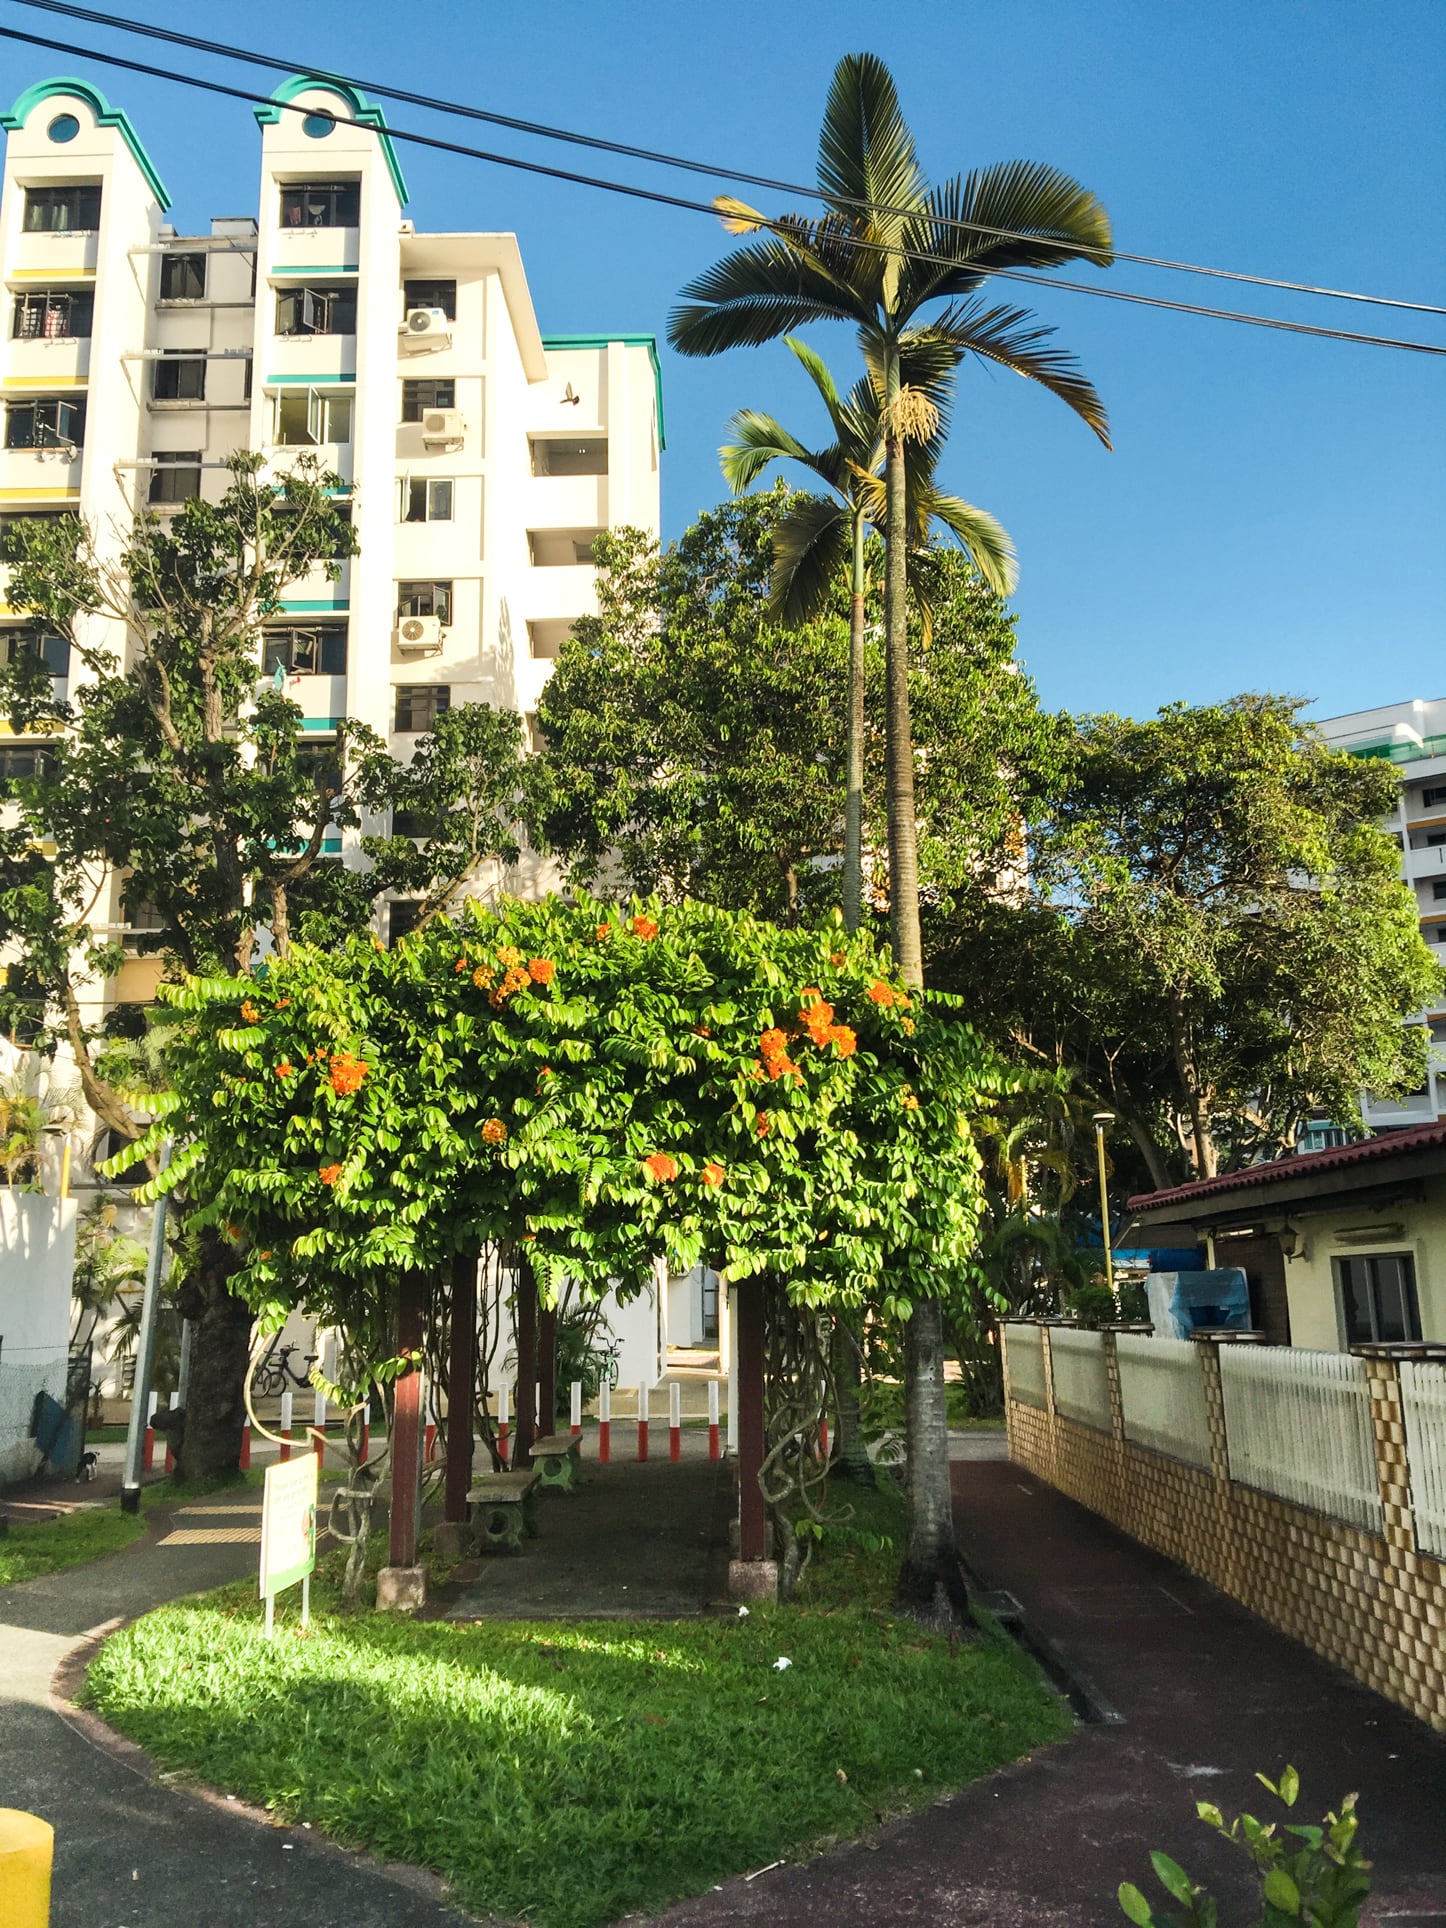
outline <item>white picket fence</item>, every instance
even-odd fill
[[[1136,1444],[1196,1466],[1208,1467],[1211,1459],[1208,1420],[1199,1347],[1192,1342],[1137,1334],[1119,1333],[1116,1342],[1125,1436]]]
[[[1041,1409],[1047,1407],[1041,1327],[1021,1322],[1007,1322],[1003,1328],[1010,1393],[1013,1400]]]
[[[1370,1531],[1381,1532],[1383,1519],[1365,1362],[1352,1356],[1278,1347],[1226,1346],[1219,1349],[1231,1479]]]
[[[1446,1560],[1446,1365],[1403,1360],[1399,1370],[1404,1414],[1412,1502],[1418,1549]]]
[[[1055,1409],[1064,1416],[1090,1426],[1109,1431],[1111,1426],[1111,1410],[1104,1334],[1098,1331],[1076,1330],[1061,1326],[1050,1329],[1050,1346]]]

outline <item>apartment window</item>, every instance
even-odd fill
[[[397,685],[396,690],[396,702],[394,728],[396,732],[422,732],[432,729],[438,717],[450,709],[450,686],[434,684],[423,685]]]
[[[1420,801],[1423,808],[1428,808],[1446,804],[1446,787],[1427,787],[1422,790]]]
[[[25,449],[80,446],[84,440],[85,401],[58,398],[42,398],[7,403],[5,446],[12,449]]]
[[[402,506],[401,520],[410,523],[452,521],[454,484],[451,478],[435,478],[429,479],[407,478],[401,484]]]
[[[452,601],[453,583],[449,581],[403,581],[398,584],[398,617],[436,616],[444,626],[452,623]]]
[[[55,747],[53,743],[44,741],[32,741],[23,743],[0,743],[0,794],[12,794],[11,787],[16,781],[45,775],[49,769]]]
[[[1413,1257],[1407,1253],[1335,1258],[1333,1263],[1346,1343],[1419,1341],[1421,1334]]]
[[[99,226],[101,191],[99,184],[66,184],[33,188],[25,190],[24,227],[26,232],[82,232],[96,230]]]
[[[1424,847],[1428,848],[1446,846],[1446,832],[1433,832],[1426,835]]]
[[[92,333],[93,297],[90,291],[38,290],[17,295],[14,306],[13,337],[20,340],[45,339],[88,339]]]
[[[535,438],[531,445],[532,473],[538,476],[602,476],[608,474],[608,441],[602,438],[548,438]]]
[[[355,179],[350,181],[297,184],[282,187],[280,201],[280,221],[283,228],[355,227],[359,225],[360,181]]]
[[[591,565],[594,561],[594,545],[601,530],[553,531],[529,531],[529,540],[532,564],[536,567],[575,566],[581,564]]]
[[[388,922],[388,945],[394,945],[404,936],[416,928],[420,920],[426,900],[422,898],[399,898],[391,901],[387,906]]]
[[[528,750],[534,754],[543,754],[547,748],[547,740],[540,726],[537,711],[527,711],[524,717]]]
[[[68,638],[42,632],[34,626],[12,626],[0,631],[0,663],[9,664],[26,657],[37,658],[52,677],[64,679],[69,674],[71,646]]]
[[[1446,900],[1446,881],[1440,880],[1434,880],[1432,888],[1434,901]]]
[[[401,419],[403,423],[421,423],[425,411],[436,409],[452,409],[455,405],[455,381],[449,380],[407,380],[403,382],[403,402]]]
[[[201,451],[166,451],[155,454],[149,492],[149,502],[153,505],[179,504],[196,499],[201,492]]]
[[[76,523],[79,534],[79,519],[68,511],[35,511],[16,512],[0,518],[0,561],[15,560],[19,558],[19,544],[12,540],[12,532],[17,531],[21,525],[47,524],[54,525],[66,520]]]
[[[310,387],[283,393],[277,397],[275,442],[281,446],[314,446],[345,443],[351,441],[353,398],[351,393],[332,394]]]
[[[356,333],[357,291],[354,283],[331,287],[323,285],[281,290],[277,295],[276,318],[276,334],[285,337],[324,334],[352,334]]]
[[[325,624],[271,629],[266,632],[264,647],[264,668],[267,674],[273,674],[279,669],[285,675],[345,675],[347,666],[347,628],[345,624]]]
[[[1431,1019],[1429,1026],[1431,1040],[1433,1045],[1439,1047],[1446,1047],[1446,1019]]]
[[[160,299],[164,301],[197,301],[205,298],[207,258],[205,252],[190,252],[163,255],[160,269]]]
[[[157,400],[200,400],[204,398],[206,381],[206,361],[204,357],[186,356],[180,353],[167,353],[164,358],[153,362],[153,397]]]
[[[449,320],[456,320],[456,280],[409,279],[404,282],[404,309],[409,312],[415,309],[440,309]]]

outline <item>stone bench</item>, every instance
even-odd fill
[[[524,1531],[529,1538],[538,1536],[533,1499],[539,1481],[537,1471],[510,1471],[489,1474],[477,1480],[467,1494],[468,1507],[478,1547],[520,1552]]]
[[[571,1489],[577,1480],[580,1461],[581,1435],[555,1434],[534,1441],[530,1450],[531,1466],[541,1485],[566,1491]]]

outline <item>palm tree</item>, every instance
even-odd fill
[[[792,626],[819,613],[847,562],[850,570],[851,612],[848,686],[843,911],[846,928],[856,930],[861,916],[866,573],[864,563],[866,528],[885,524],[879,399],[869,379],[861,379],[844,400],[820,355],[791,336],[784,342],[808,372],[828,411],[835,440],[821,450],[809,450],[771,416],[748,408],[737,412],[729,425],[738,439],[720,450],[725,478],[736,493],[748,489],[774,461],[797,461],[825,484],[830,496],[798,499],[776,531],[772,598],[773,610]],[[910,545],[926,543],[932,524],[941,523],[967,550],[987,585],[1001,596],[1010,594],[1018,581],[1012,542],[994,518],[957,497],[940,492],[932,480],[945,435],[951,370],[944,380],[928,384],[937,422],[930,440],[912,444],[906,460]]]
[[[1094,195],[1055,169],[1025,161],[995,165],[932,188],[924,176],[888,70],[876,56],[845,56],[833,73],[820,137],[818,177],[824,212],[771,218],[729,196],[715,203],[732,232],[755,237],[688,284],[669,321],[669,340],[682,353],[702,356],[765,343],[817,320],[853,324],[869,374],[881,400],[886,492],[886,698],[891,926],[895,960],[907,984],[923,984],[907,658],[907,441],[928,439],[939,424],[919,379],[925,365],[948,371],[970,356],[1010,369],[1055,393],[1109,446],[1105,409],[1072,355],[1046,345],[1052,331],[1023,308],[985,302],[978,293],[992,272],[1050,268],[1080,258],[1107,265],[1112,245],[1108,216]],[[944,1308],[936,1296],[916,1302],[907,1330],[909,1541],[898,1589],[901,1601],[922,1614],[961,1618],[968,1601],[951,1521],[943,1376]]]

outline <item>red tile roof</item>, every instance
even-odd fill
[[[1362,1142],[1311,1153],[1288,1156],[1194,1183],[1129,1198],[1128,1209],[1135,1213],[1167,1206],[1191,1204],[1231,1192],[1267,1186],[1275,1182],[1367,1164],[1414,1151],[1446,1147],[1446,1119],[1428,1125],[1387,1132]]]

